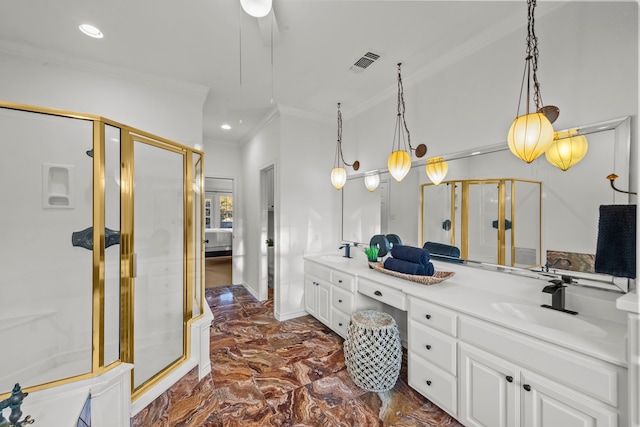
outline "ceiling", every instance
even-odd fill
[[[337,102],[341,102],[345,119],[385,96],[394,94],[396,86],[396,64],[401,61],[404,83],[423,78],[497,38],[523,27],[526,22],[526,1],[456,1],[274,0],[273,14],[259,20],[242,12],[238,0],[34,0],[1,0],[0,5],[0,51],[8,46],[14,51],[42,52],[69,62],[79,61],[99,68],[108,66],[130,72],[199,85],[210,88],[204,106],[204,139],[243,143],[277,106],[335,120]],[[380,58],[360,74],[349,69],[366,51],[379,54]],[[105,35],[103,39],[91,39],[77,30],[81,23],[90,23],[100,28]],[[550,3],[539,3],[537,13],[543,13]],[[220,129],[222,123],[229,123],[233,128],[227,131]]]

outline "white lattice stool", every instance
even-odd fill
[[[347,337],[344,343],[344,353],[347,370],[355,384],[364,390],[378,392],[390,390],[395,384],[399,375],[402,357],[402,347],[396,323],[392,316],[386,313],[375,310],[362,310],[353,314],[347,330]]]

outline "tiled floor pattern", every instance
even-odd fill
[[[132,426],[184,427],[209,426],[363,426],[462,426],[458,422],[409,387],[406,378],[406,360],[395,388],[385,393],[367,392],[358,388],[351,380],[345,366],[341,338],[309,315],[280,323],[273,317],[273,301],[257,302],[241,285],[206,289],[206,297],[215,317],[211,332],[211,350],[212,374],[198,383],[196,369],[132,419]]]

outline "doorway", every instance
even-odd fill
[[[260,299],[273,298],[275,285],[275,250],[277,242],[275,240],[275,198],[274,194],[275,180],[274,175],[275,169],[273,164],[261,170],[260,181],[261,179],[261,216],[262,244],[260,268]]]
[[[205,177],[204,220],[205,266],[205,287],[219,287],[233,284],[232,270],[233,244],[233,208],[234,204],[233,185],[233,179],[227,178]]]

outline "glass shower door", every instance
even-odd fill
[[[135,389],[181,358],[184,353],[185,273],[184,269],[185,251],[185,158],[184,153],[144,139],[134,137],[133,147],[134,151],[134,228],[133,247],[135,252],[134,263],[134,335],[133,340],[134,380]]]
[[[499,181],[491,182],[485,181],[481,183],[470,182],[468,185],[468,208],[466,211],[470,213],[468,216],[468,259],[496,264],[499,263],[499,240],[498,229],[499,221],[505,221],[504,214],[500,216],[499,202],[500,198],[499,193]]]

